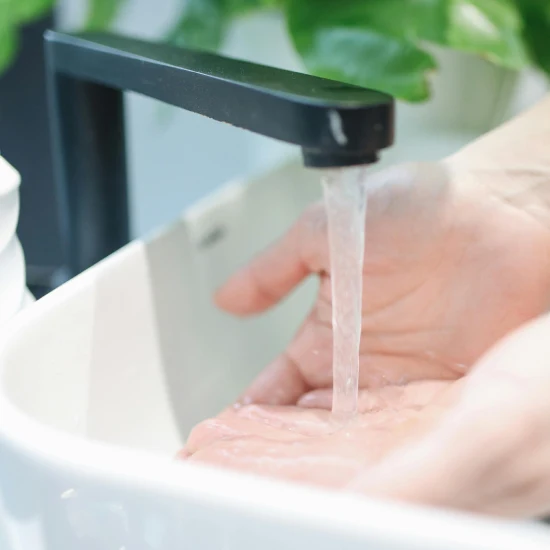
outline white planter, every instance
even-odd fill
[[[548,79],[539,72],[529,69],[520,72],[503,69],[474,56],[454,51],[434,48],[432,52],[437,58],[439,68],[431,77],[433,93],[429,102],[418,104],[398,102],[396,120],[396,142],[394,147],[383,155],[383,165],[407,161],[421,161],[438,160],[452,153],[483,134],[491,130],[541,99],[550,89]]]
[[[283,232],[320,190],[317,180],[298,166],[289,166],[256,180],[230,184],[185,214],[171,226],[146,241],[137,241],[21,312],[0,343],[0,476],[1,502],[0,541],[10,550],[223,550],[289,549],[380,550],[537,550],[550,547],[550,529],[535,524],[496,521],[377,501],[173,461],[173,457],[195,422],[215,413],[234,399],[253,375],[284,346],[309,308],[317,284],[313,280],[274,311],[252,320],[238,320],[218,312],[211,303],[211,293],[232,271]]]

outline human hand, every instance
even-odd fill
[[[434,430],[411,445],[387,457],[374,468],[365,470],[350,484],[350,488],[370,495],[409,501],[435,506],[451,507],[481,513],[512,517],[545,517],[550,515],[550,372],[548,360],[550,356],[550,317],[546,315],[527,324],[498,343],[475,367],[465,379],[460,398]]]
[[[530,323],[505,338],[480,359],[469,374],[457,381],[412,382],[402,387],[388,386],[373,390],[361,390],[361,414],[351,423],[339,430],[331,423],[329,411],[302,408],[252,405],[232,408],[195,428],[182,455],[186,459],[283,479],[354,491],[370,496],[510,517],[542,517],[550,514],[550,372],[548,361],[550,354],[550,317],[546,316]]]
[[[414,382],[402,387],[386,386],[373,391],[361,390],[359,401],[360,414],[344,427],[333,422],[329,410],[289,406],[251,405],[231,407],[215,418],[202,422],[192,431],[180,458],[291,480],[335,488],[342,488],[365,469],[376,464],[393,449],[416,437],[430,428],[452,401],[458,387],[448,381]]]
[[[402,384],[417,380],[456,380],[497,340],[524,322],[542,313],[546,305],[550,283],[550,232],[528,211],[497,196],[483,184],[483,174],[460,171],[460,161],[426,165],[399,166],[369,177],[364,183],[370,188],[367,212],[360,356],[360,387],[372,389],[388,384]],[[285,352],[263,371],[242,396],[241,402],[330,408],[332,379],[332,311],[326,218],[320,202],[309,209],[282,240],[234,276],[218,293],[216,299],[220,307],[237,315],[257,314],[276,304],[310,274],[319,274],[320,288],[316,303],[298,333]]]

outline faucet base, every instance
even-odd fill
[[[362,165],[374,164],[379,160],[379,156],[377,152],[369,152],[362,155],[355,154],[351,155],[332,153],[307,151],[302,150],[304,166],[308,168],[318,168],[322,169],[333,168],[341,168]]]

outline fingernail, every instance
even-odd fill
[[[181,450],[175,455],[176,460],[186,460],[193,454],[190,452],[185,448]]]
[[[298,400],[297,404],[298,406],[302,406],[314,403],[318,400],[317,396],[312,394],[306,394],[302,396]]]

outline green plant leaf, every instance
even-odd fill
[[[324,75],[330,74],[335,78],[384,90],[406,100],[424,100],[429,94],[426,76],[435,66],[433,59],[422,48],[422,43],[429,42],[481,56],[498,65],[517,69],[525,66],[529,61],[523,35],[522,18],[515,3],[521,0],[340,0],[287,0],[286,11],[288,27],[294,43],[310,71]],[[548,0],[527,0],[527,2],[543,2],[547,4]]]
[[[448,0],[373,0],[341,0],[337,2],[330,0],[288,0],[286,9],[291,18],[294,28],[303,28],[313,25],[321,27],[341,26],[359,28],[368,28],[401,40],[416,41],[420,38],[427,40],[445,40],[448,20]]]
[[[517,0],[517,5],[522,15],[524,23],[523,34],[532,58],[536,65],[550,75],[550,49],[549,45],[550,33],[550,0]]]
[[[224,0],[225,8],[227,16],[243,15],[263,9],[267,9],[275,7],[279,4],[279,0]]]
[[[19,23],[24,23],[39,18],[51,10],[54,4],[54,0],[21,0],[11,1],[15,9],[15,17]]]
[[[513,0],[447,0],[449,7],[449,14],[447,39],[445,44],[452,48],[480,55],[494,63],[511,68],[520,68],[526,65],[529,61],[522,34],[522,19]]]
[[[13,0],[0,0],[0,75],[10,66],[14,59],[17,49],[17,25],[15,15],[16,12]]]
[[[179,20],[167,35],[168,42],[184,47],[197,48],[209,50],[218,50],[221,46],[227,29],[232,20],[240,16],[262,9],[274,7],[279,0],[188,0],[185,8]]]
[[[182,47],[197,48],[209,50],[216,50],[220,47],[224,37],[227,25],[227,17],[225,9],[224,0],[188,0],[186,7],[180,19],[167,35],[167,41],[174,44]]]
[[[415,42],[426,41],[482,56],[497,64],[515,68],[524,66],[528,61],[522,34],[522,19],[514,0],[386,0],[382,2],[370,0],[351,0],[350,4],[355,7],[348,16],[360,21],[368,20],[373,27],[385,34]]]
[[[6,24],[6,20],[2,23],[0,23],[0,75],[10,66],[14,59],[18,49],[18,44],[16,28],[14,25]]]
[[[53,6],[55,0],[0,0],[0,73],[1,75],[12,63],[18,50],[19,39],[18,41],[19,26],[42,16],[50,10]]]
[[[109,28],[114,21],[122,6],[126,0],[88,0],[88,11],[84,28],[87,31],[101,31]]]
[[[287,25],[296,49],[302,57],[307,68],[311,73],[328,78],[385,91],[399,98],[411,101],[423,101],[429,96],[428,74],[437,67],[434,58],[415,44],[418,28],[411,16],[411,7],[406,0],[360,0],[341,0],[337,2],[330,0],[289,0],[286,6]],[[402,13],[394,10],[399,4],[403,9]]]

